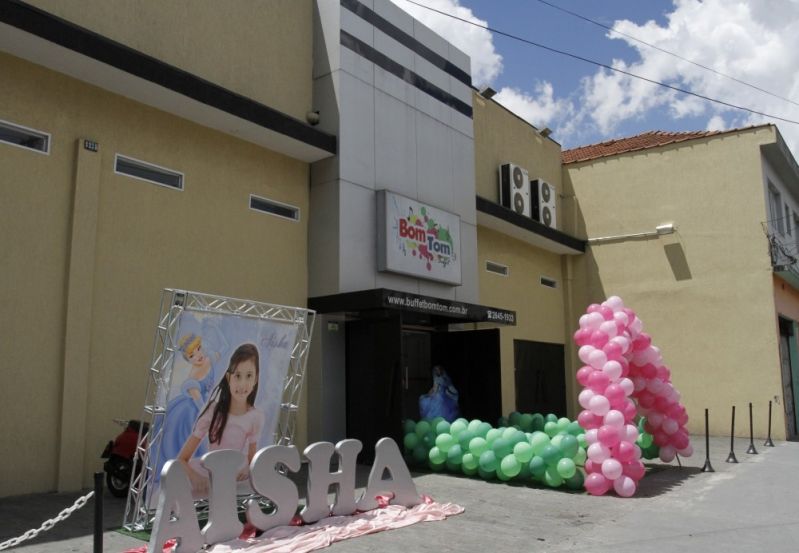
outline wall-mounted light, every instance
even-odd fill
[[[657,225],[654,231],[607,236],[592,238],[587,239],[588,244],[595,244],[603,242],[626,240],[627,239],[648,238],[671,234],[676,231],[676,227],[673,222]]]
[[[552,132],[552,131],[549,127],[545,127],[539,131],[539,133],[542,137],[546,138],[550,136]]]
[[[490,99],[497,93],[494,89],[489,86],[486,86],[481,89],[480,90],[480,95],[486,99]]]

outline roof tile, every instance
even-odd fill
[[[721,134],[727,131],[697,131],[683,132],[649,131],[632,137],[622,138],[595,144],[583,146],[563,151],[561,155],[563,164],[579,162],[634,151],[646,149],[673,143],[679,142]]]

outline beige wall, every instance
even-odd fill
[[[6,405],[3,440],[6,445],[0,458],[0,496],[56,489],[70,489],[90,484],[90,474],[101,467],[99,456],[105,442],[120,431],[111,418],[140,417],[162,288],[174,287],[290,305],[306,305],[307,276],[308,165],[218,133],[0,53],[0,74],[14,75],[15,79],[0,79],[0,118],[52,134],[52,152],[48,156],[0,143],[0,249],[3,266],[0,289],[0,330],[4,343],[0,366],[6,385],[0,389],[0,404]],[[113,173],[114,156],[117,152],[185,173],[185,190],[181,192]],[[250,192],[299,207],[302,219],[299,224],[248,209]],[[69,376],[85,382],[88,393],[85,405],[64,380],[65,365]],[[77,140],[84,136],[101,144],[97,155],[77,148]],[[83,424],[84,428],[62,430],[78,443],[59,444],[63,425]],[[58,467],[59,455],[79,465],[75,482],[74,466]],[[66,334],[76,338],[65,351]],[[304,442],[304,426],[301,422],[298,442]],[[88,359],[88,368],[81,368],[78,359]],[[73,221],[73,204],[79,216]]]
[[[740,411],[750,401],[758,405],[762,416],[755,416],[755,434],[766,435],[765,402],[781,392],[772,280],[768,246],[761,224],[766,217],[759,145],[775,141],[773,126],[750,130],[566,166],[563,173],[567,194],[575,193],[579,207],[578,232],[588,238],[654,230],[656,225],[673,221],[678,232],[660,238],[619,240],[592,245],[576,268],[576,287],[588,290],[584,301],[575,300],[576,310],[615,294],[637,312],[662,353],[691,416],[689,428],[693,433],[703,431],[703,408],[710,408],[710,433],[721,435],[729,432],[729,412],[734,403]],[[749,430],[738,424],[739,434]],[[782,429],[774,437],[784,437]]]
[[[530,245],[493,230],[478,226],[478,266],[480,303],[517,311],[517,325],[512,327],[501,327],[500,332],[502,395],[502,410],[506,415],[515,409],[514,340],[525,340],[566,345],[567,353],[570,346],[565,331],[564,307],[568,286],[564,279],[564,263],[561,256]],[[540,177],[554,185],[558,191],[562,190],[560,156],[560,146],[552,140],[542,137],[535,128],[495,102],[483,99],[478,93],[473,94],[474,117],[476,194],[498,203],[498,165],[510,161],[527,169],[531,179]],[[509,266],[509,275],[505,277],[485,271],[486,260]],[[573,412],[571,397],[575,394],[572,387],[571,368],[566,367],[566,396],[568,409]],[[554,289],[539,284],[541,275],[557,280],[558,286]]]
[[[311,73],[312,69],[312,0],[226,0],[222,2],[215,0],[88,0],[74,1],[52,0],[29,0],[30,4],[90,30],[293,116],[304,121],[312,101]]]

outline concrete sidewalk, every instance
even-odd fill
[[[736,439],[737,465],[724,463],[729,449],[729,438],[711,438],[711,460],[716,473],[701,473],[705,455],[703,438],[694,437],[695,456],[683,461],[683,467],[652,463],[635,497],[623,500],[612,495],[601,497],[544,488],[505,484],[443,474],[422,474],[414,477],[418,490],[442,502],[455,502],[467,510],[462,514],[440,522],[431,522],[340,542],[325,550],[332,552],[373,552],[462,551],[624,552],[721,551],[728,553],[762,550],[777,552],[795,551],[799,542],[799,443],[777,442],[775,448],[762,447],[762,440],[755,442],[759,455],[746,455],[748,440]],[[42,494],[0,499],[0,542],[18,536],[69,506],[80,494]],[[92,503],[42,536],[10,550],[21,553],[62,552],[92,552]],[[121,525],[125,501],[105,496],[104,552],[117,553],[144,543],[113,531]]]

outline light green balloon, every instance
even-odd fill
[[[557,427],[559,432],[568,432],[569,426],[571,422],[570,419],[566,418],[567,417],[563,417],[557,420]]]
[[[445,421],[446,419],[442,416],[437,416],[430,421],[431,427],[435,428],[441,421]]]
[[[479,466],[479,456],[472,453],[465,453],[462,458],[462,465],[465,473],[467,469],[476,471]]]
[[[508,477],[512,478],[518,475],[521,469],[521,465],[518,459],[512,454],[511,454],[504,457],[501,462],[500,465],[501,472]]]
[[[552,413],[550,413],[546,415],[545,420],[547,422],[556,422],[558,421],[558,417],[554,414]]]
[[[576,466],[573,460],[568,458],[564,458],[557,462],[556,468],[557,472],[563,479],[567,479],[571,477],[575,474],[576,470]]]
[[[533,456],[533,447],[529,443],[525,442],[519,442],[514,446],[513,451],[514,455],[520,463],[529,464],[529,463]]]
[[[474,420],[470,421],[467,428],[471,431],[475,433],[477,433],[478,428],[479,428],[482,423],[483,422],[478,419],[472,419]]]
[[[450,423],[443,419],[435,424],[435,431],[437,435],[446,434],[444,433],[449,433],[450,429]]]
[[[558,434],[551,438],[551,444],[561,450],[561,446],[562,440],[564,436],[562,434]]]
[[[557,423],[551,421],[544,424],[544,431],[548,436],[553,437],[558,433],[558,430]]]
[[[450,425],[449,433],[453,436],[456,437],[463,431],[468,427],[468,423],[463,419],[458,419]]]
[[[546,446],[550,445],[550,439],[545,433],[541,432],[534,432],[532,438],[530,439],[530,443],[533,449],[535,455],[540,455],[543,451]]]
[[[484,438],[478,437],[474,437],[469,443],[469,452],[473,454],[478,457],[490,447],[487,442]]]
[[[582,434],[577,435],[578,444],[583,448],[587,448],[588,446],[587,440],[585,435],[584,433]]]
[[[556,467],[547,467],[547,468],[544,474],[544,482],[549,486],[554,488],[563,485],[563,479],[557,472]]]
[[[428,457],[431,463],[438,465],[443,464],[446,460],[447,456],[445,452],[438,447],[434,447],[429,450]]]
[[[502,436],[502,431],[498,429],[492,428],[486,434],[485,438],[489,445],[493,444],[496,439]]]
[[[460,465],[462,462],[463,453],[462,449],[459,444],[455,444],[448,450],[447,455],[447,460],[448,464],[456,465]]]
[[[457,440],[450,434],[441,434],[436,437],[435,444],[439,449],[445,453],[449,451],[450,448],[457,444]]]
[[[492,428],[492,427],[489,423],[485,422],[481,422],[476,432],[478,436],[485,438],[487,434]]]
[[[573,459],[576,465],[584,466],[587,458],[587,452],[583,447],[579,447]]]
[[[513,427],[509,427],[505,429],[504,428],[502,435],[502,437],[509,440],[516,436],[518,429],[517,429]]]
[[[468,476],[472,476],[478,473],[479,469],[480,468],[469,468],[465,466],[462,463],[461,468],[461,469],[464,474]]]

